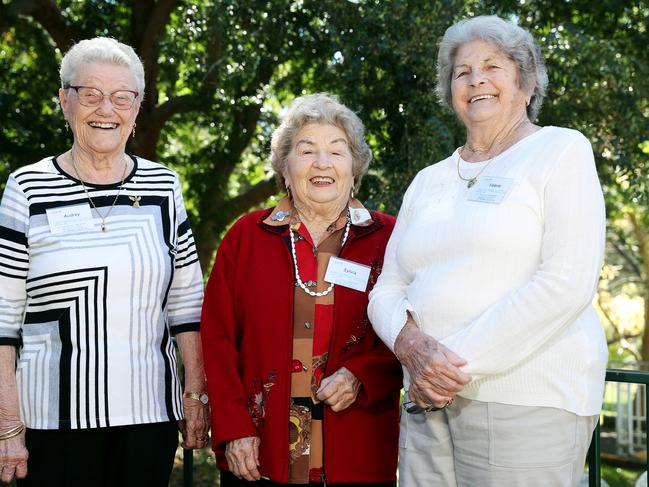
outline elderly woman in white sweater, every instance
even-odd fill
[[[448,29],[441,42],[438,59],[438,90],[441,101],[451,107],[466,127],[466,142],[449,157],[421,171],[408,188],[387,251],[382,274],[370,296],[369,315],[377,332],[403,363],[408,394],[401,422],[400,453],[400,486],[553,486],[577,486],[600,407],[603,390],[607,349],[600,322],[591,304],[602,262],[605,222],[603,199],[589,142],[581,133],[570,129],[534,124],[545,93],[547,76],[538,45],[526,30],[494,16],[461,21]]]

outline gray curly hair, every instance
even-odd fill
[[[354,179],[354,188],[358,190],[362,178],[366,171],[372,158],[372,153],[364,137],[364,125],[356,114],[342,103],[334,96],[327,93],[317,93],[296,98],[283,118],[281,125],[275,130],[272,136],[270,162],[275,172],[275,176],[280,190],[286,189],[285,175],[288,156],[292,149],[294,137],[304,125],[311,123],[328,124],[338,127],[345,132],[352,158],[352,172]]]
[[[452,109],[451,82],[455,57],[459,48],[463,45],[474,40],[482,40],[495,46],[516,63],[519,69],[519,81],[521,89],[532,94],[527,110],[527,117],[533,121],[537,116],[541,108],[546,92],[548,77],[544,61],[542,57],[540,48],[530,33],[526,30],[497,16],[480,16],[460,21],[448,28],[440,42],[437,63],[437,85],[436,92],[441,103]]]

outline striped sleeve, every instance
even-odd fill
[[[26,300],[26,282],[29,265],[29,254],[27,242],[27,236],[29,221],[29,208],[27,198],[12,174],[8,180],[0,205],[0,345],[18,345],[20,341],[20,333]]]
[[[176,253],[174,274],[169,295],[168,308],[168,318],[172,334],[189,331],[197,331],[199,326],[203,294],[203,279],[194,238],[190,227],[178,178],[176,177],[174,183],[174,190],[176,214]]]

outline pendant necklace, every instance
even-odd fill
[[[492,156],[474,177],[468,178],[463,176],[460,171],[461,152],[466,146],[466,144],[459,149],[458,148],[458,153],[456,165],[458,177],[463,181],[467,183],[467,188],[471,188],[477,183],[478,179],[487,167],[504,152],[506,151],[509,146],[504,143],[525,123],[530,121],[524,118],[509,130],[496,147],[500,146],[502,148],[500,152]],[[493,148],[496,141],[496,136],[485,152],[488,153]],[[475,151],[469,148],[473,153]]]
[[[330,293],[334,287],[334,283],[331,283],[327,289],[321,292],[317,292],[311,291],[301,279],[299,272],[295,244],[295,240],[293,230],[289,223],[289,230],[291,246],[291,250],[293,258],[295,274],[297,283],[304,292],[313,297],[321,297]],[[341,249],[343,248],[348,238],[351,222],[348,212],[344,235],[341,244]]]
[[[467,188],[473,187],[476,183],[479,177],[483,172],[491,163],[497,156],[490,158],[486,164],[480,170],[475,176],[471,178],[467,178],[462,175],[460,171],[460,162],[461,158],[460,154],[461,150],[458,150],[457,165],[457,173],[459,178],[463,181],[467,182]]]
[[[82,179],[76,166],[76,162],[70,150],[70,156],[75,174],[80,182],[85,193],[91,205],[101,221],[101,228],[102,232],[106,232],[106,221],[115,206],[120,195],[124,184],[128,163],[124,160],[124,168],[119,188],[112,204],[104,216],[101,213],[95,204],[90,195],[83,180]]]

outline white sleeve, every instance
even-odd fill
[[[369,296],[368,315],[375,331],[390,350],[394,351],[394,342],[407,321],[408,310],[419,325],[419,318],[407,298],[407,288],[413,277],[400,266],[397,257],[397,250],[402,237],[408,226],[411,215],[411,206],[418,193],[418,189],[424,176],[420,172],[414,179],[405,193],[395,226],[387,245],[381,273]]]
[[[176,175],[174,186],[174,192],[176,212],[176,252],[174,273],[169,293],[168,306],[168,319],[171,330],[173,334],[189,331],[198,331],[203,297],[203,285],[202,274],[194,238],[189,223],[179,182]]]
[[[29,224],[29,204],[24,193],[13,175],[8,180],[0,205],[0,345],[19,345],[24,312],[26,303],[26,283],[29,267],[29,253],[27,236]]]
[[[580,135],[565,148],[550,173],[543,189],[543,231],[540,264],[537,270],[525,284],[510,292],[463,329],[443,339],[442,343],[469,362],[463,370],[476,378],[502,372],[521,362],[552,338],[555,334],[575,320],[592,302],[601,268],[605,238],[605,215],[603,195],[596,172],[592,149],[587,139]]]

